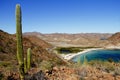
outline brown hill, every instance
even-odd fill
[[[40,46],[45,49],[50,48],[54,47],[53,46],[45,41],[41,39],[36,36],[30,35],[26,36],[23,37],[25,37],[32,41],[33,43]]]
[[[119,42],[120,44],[120,32],[113,34],[112,36],[107,39],[110,41]]]
[[[27,49],[30,48],[31,48],[32,52],[32,58],[33,62],[32,63],[34,66],[35,67],[39,68],[41,66],[47,65],[48,63],[53,65],[53,66],[57,65],[61,65],[66,63],[62,60],[55,54],[47,51],[46,48],[50,48],[51,46],[47,43],[46,42],[35,37],[23,37],[23,42],[24,54],[26,54]],[[0,71],[4,72],[9,71],[11,72],[11,70],[15,72],[18,72],[18,68],[17,68],[18,66],[16,56],[16,39],[15,35],[12,35],[2,31],[1,29],[0,32]],[[37,42],[38,40],[38,44]],[[7,74],[6,72],[5,74]]]
[[[114,47],[119,47],[120,45],[120,32],[118,32],[112,35],[112,36],[107,39]]]

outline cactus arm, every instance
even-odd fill
[[[29,70],[31,66],[31,48],[28,48],[27,53],[27,69]]]
[[[24,70],[26,74],[27,72],[27,62],[25,57],[24,59]]]

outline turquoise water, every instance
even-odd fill
[[[92,50],[94,51],[90,51],[79,55],[73,58],[72,61],[77,62],[79,59],[82,63],[84,59],[84,57],[86,57],[87,61],[95,60],[99,60],[106,61],[111,60],[115,62],[116,62],[120,61],[120,50]]]

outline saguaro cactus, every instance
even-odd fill
[[[23,50],[22,37],[22,30],[21,17],[21,8],[19,4],[17,4],[16,7],[16,30],[17,44],[17,57],[19,65],[19,71],[21,80],[24,80],[24,74],[25,76],[24,72],[25,74],[24,69],[24,57]]]

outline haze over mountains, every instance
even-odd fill
[[[92,46],[97,47],[112,46],[114,45],[107,39],[109,38],[113,35],[109,33],[82,33],[74,34],[60,33],[45,34],[44,34],[37,32],[28,32],[23,34],[27,36],[30,35],[36,36],[41,39],[42,39],[55,46],[62,46],[66,47],[71,46],[76,46],[74,47],[78,46],[82,47],[86,46],[84,47],[88,46],[90,47]]]

